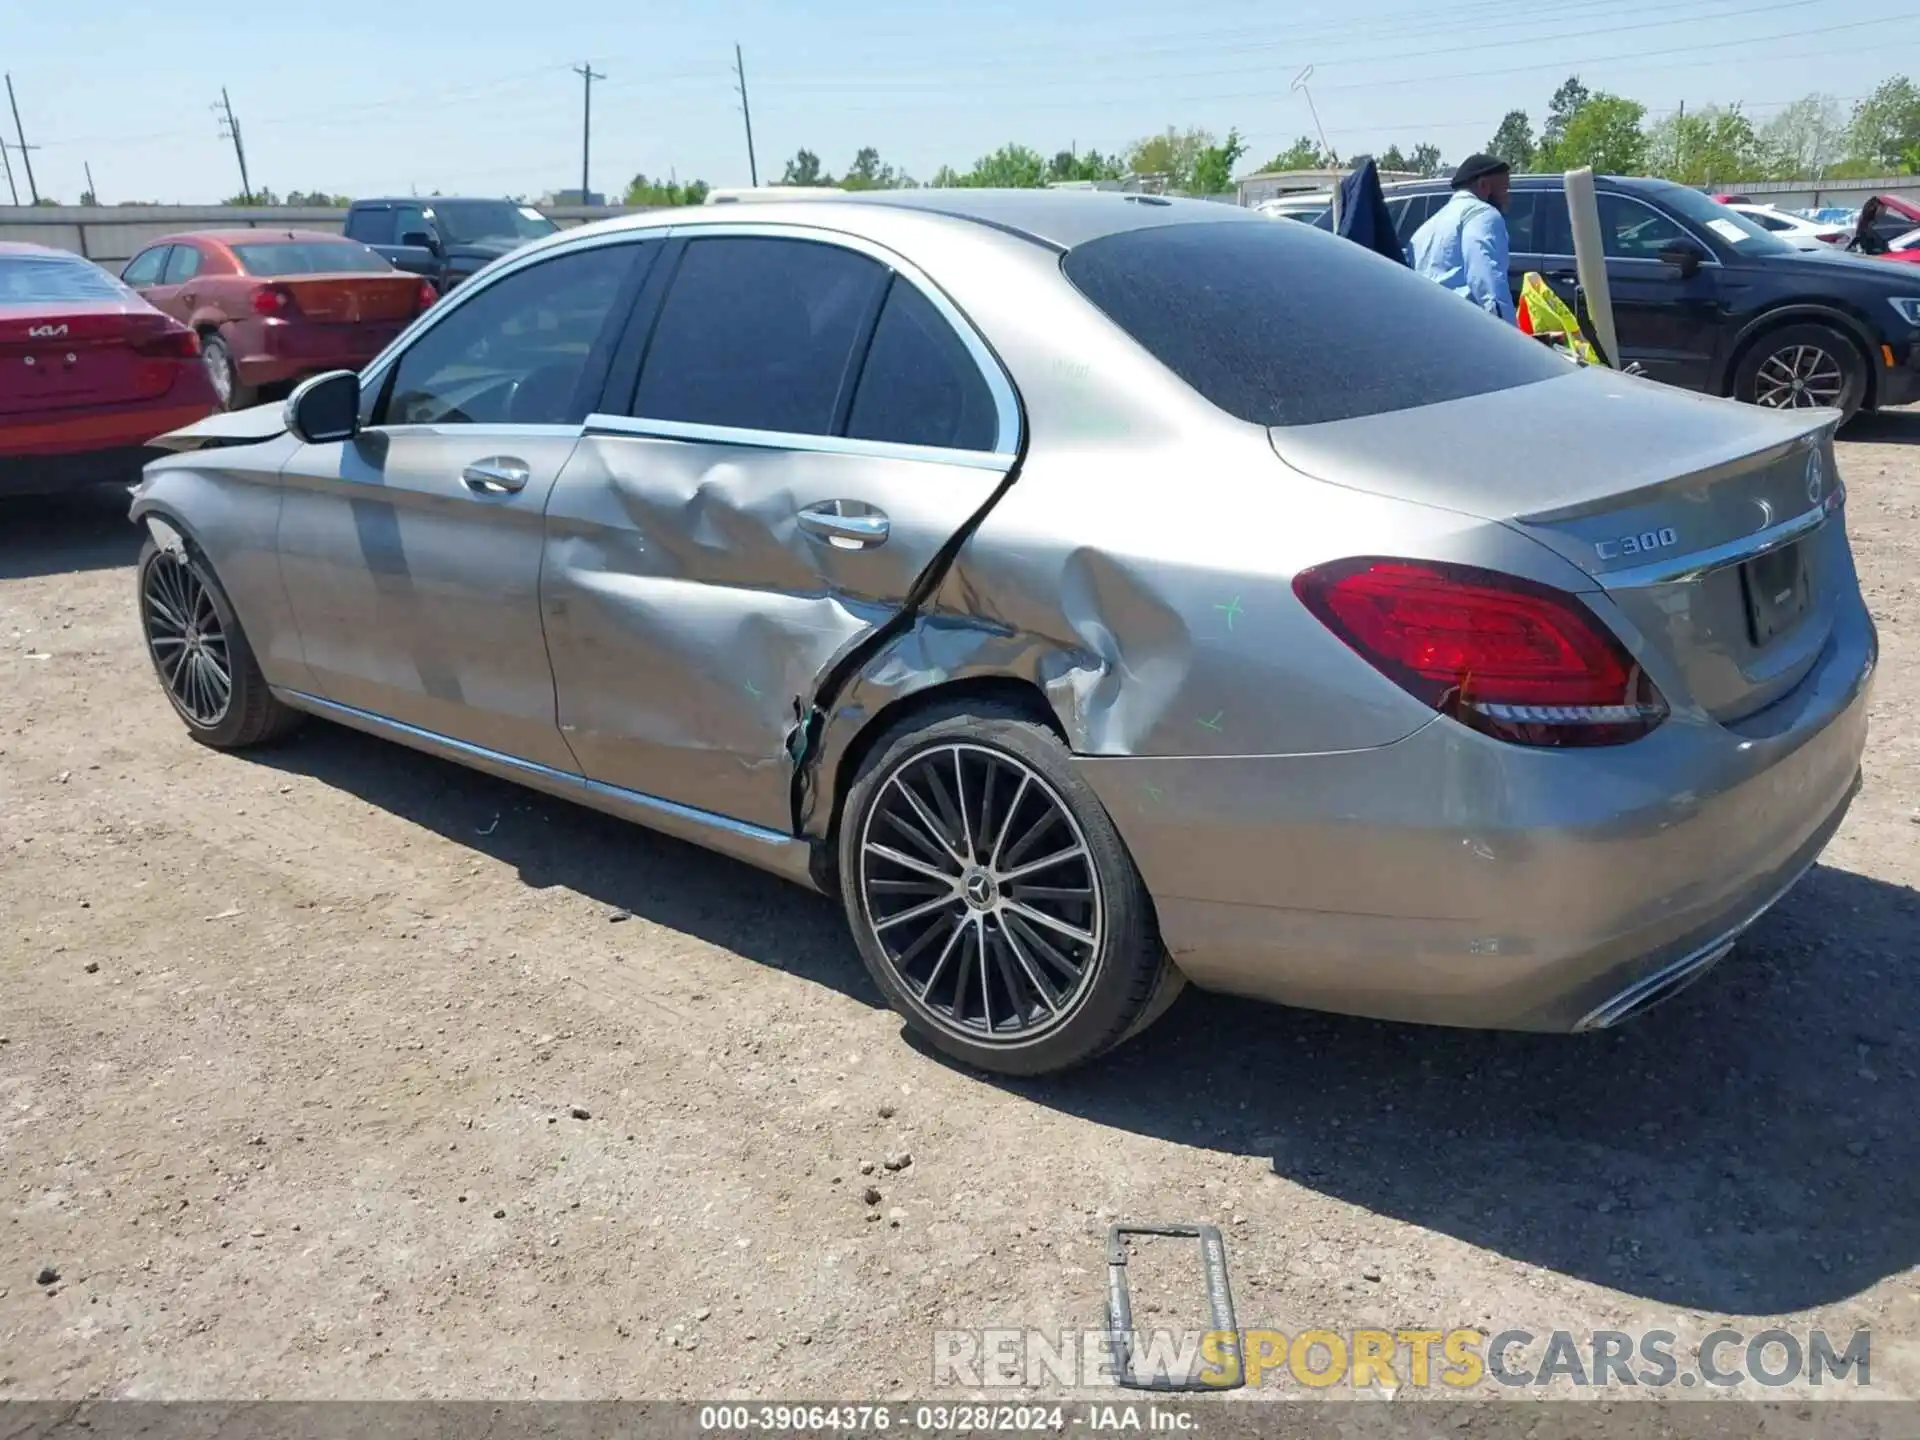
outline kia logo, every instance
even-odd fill
[[[63,323],[56,325],[47,324],[30,327],[27,333],[29,338],[59,338],[67,335],[69,331],[69,326]]]

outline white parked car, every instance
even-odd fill
[[[1746,203],[1735,203],[1728,206],[1798,249],[1813,251],[1844,245],[1849,237],[1848,230],[1834,225],[1824,225],[1769,206]]]
[[[1257,213],[1275,218],[1283,218],[1312,223],[1329,210],[1332,203],[1332,192],[1307,192],[1279,196],[1258,203],[1253,208]]]

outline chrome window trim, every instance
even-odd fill
[[[688,220],[670,229],[675,238],[694,240],[711,237],[783,239],[830,245],[864,255],[913,285],[948,323],[969,354],[993,398],[997,419],[995,448],[992,452],[948,451],[939,447],[895,446],[929,455],[979,455],[1010,456],[1018,454],[1021,439],[1019,406],[1010,376],[974,325],[924,271],[897,252],[865,237],[819,226],[783,222],[743,223],[736,212],[728,212],[726,218],[709,222]],[[792,441],[842,441],[845,437],[803,435],[784,437]],[[835,445],[788,444],[783,448],[831,450],[840,453]],[[682,423],[633,416],[657,427]],[[777,432],[727,430],[732,435],[771,435]],[[697,429],[728,430],[724,427],[696,426]],[[887,442],[848,442],[866,445]]]
[[[1003,472],[1015,464],[1016,453],[963,450],[806,433],[770,431],[594,413],[587,417],[585,429],[590,434],[670,440],[792,452],[854,456],[926,463]]]

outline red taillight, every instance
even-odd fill
[[[1840,244],[1848,238],[1846,232],[1838,231],[1825,231],[1818,234],[1816,238],[1824,243],[1833,244]]]
[[[295,304],[293,294],[287,287],[280,285],[268,285],[255,290],[252,299],[252,308],[257,315],[272,316],[285,314],[293,310]]]
[[[174,359],[194,359],[202,353],[199,335],[193,330],[181,328],[169,330],[149,339],[136,343],[133,347],[136,353],[144,357]]]
[[[431,280],[422,278],[419,283],[416,305],[417,312],[423,312],[437,301],[440,293]]]
[[[1358,558],[1316,567],[1297,575],[1293,588],[1304,605],[1341,640],[1394,682],[1436,710],[1485,733],[1513,743],[1541,746],[1587,746],[1623,743],[1644,735],[1666,718],[1668,705],[1622,645],[1576,597],[1543,585],[1477,567],[1385,558]]]

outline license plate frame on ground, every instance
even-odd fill
[[[1808,573],[1801,544],[1797,542],[1767,552],[1742,563],[1739,569],[1750,642],[1759,649],[1795,625],[1807,609],[1809,594]]]

